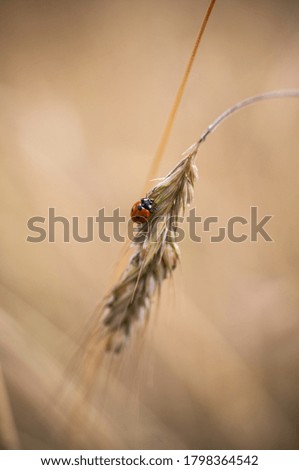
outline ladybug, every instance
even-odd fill
[[[146,198],[142,198],[142,199],[136,202],[133,206],[131,210],[131,217],[132,221],[140,224],[146,222],[149,218],[151,215],[153,208],[153,202],[155,202],[151,199]]]

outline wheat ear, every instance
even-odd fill
[[[153,213],[149,219],[137,227],[137,231],[132,242],[135,250],[127,268],[116,285],[112,289],[105,300],[101,320],[101,332],[106,339],[106,349],[116,352],[120,352],[128,339],[134,326],[138,321],[142,323],[149,314],[153,297],[160,288],[162,281],[170,276],[175,268],[179,259],[179,249],[177,243],[173,240],[175,228],[180,214],[183,214],[186,207],[192,201],[194,184],[197,177],[197,169],[194,163],[197,149],[195,145],[184,157],[171,172],[166,175],[159,183],[148,192],[147,197],[154,200]]]

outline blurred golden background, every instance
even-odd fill
[[[47,217],[48,207],[55,207],[57,215],[80,217],[80,232],[84,235],[86,216],[95,216],[102,206],[109,215],[116,206],[127,216],[133,202],[141,197],[147,174],[208,2],[197,0],[62,0],[58,1],[12,0],[0,2],[1,68],[0,96],[1,148],[1,207],[0,428],[1,448],[48,449],[66,448],[69,444],[63,427],[68,418],[59,409],[57,387],[98,302],[108,289],[123,246],[118,242],[63,243],[61,230],[55,243],[28,243],[27,219],[36,215]],[[250,206],[258,206],[260,215],[274,215],[267,228],[274,242],[240,243],[195,243],[187,239],[180,244],[182,260],[173,283],[165,282],[159,308],[154,307],[142,349],[131,343],[109,379],[109,363],[101,368],[86,425],[74,430],[73,448],[194,449],[298,449],[299,392],[298,239],[298,100],[284,99],[259,104],[234,115],[202,146],[197,161],[200,177],[195,190],[194,207],[201,216],[219,216],[223,225],[233,215],[249,216]],[[215,117],[238,100],[268,90],[298,86],[299,4],[294,1],[227,0],[216,4],[198,54],[158,177],[167,173]]]

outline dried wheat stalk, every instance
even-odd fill
[[[120,280],[113,288],[109,294],[104,304],[101,320],[102,332],[107,339],[106,349],[116,352],[120,352],[129,337],[135,322],[143,322],[149,313],[153,297],[156,291],[159,291],[163,280],[170,277],[177,264],[179,257],[179,251],[178,246],[173,239],[178,217],[190,203],[193,197],[193,189],[197,174],[197,169],[194,162],[198,146],[193,146],[175,168],[152,189],[148,192],[147,197],[154,200],[154,211],[149,220],[139,225],[133,241],[135,252]]]
[[[116,353],[122,350],[131,333],[134,326],[138,321],[143,322],[150,312],[151,304],[155,293],[160,291],[162,281],[171,276],[179,259],[179,250],[177,244],[172,239],[179,214],[183,214],[187,205],[192,201],[194,184],[197,178],[197,169],[194,162],[200,144],[228,117],[233,113],[247,106],[263,100],[286,97],[299,97],[299,90],[282,90],[266,93],[248,98],[228,109],[211,124],[201,136],[199,140],[186,151],[183,158],[170,173],[148,192],[147,197],[154,200],[154,212],[147,222],[139,226],[138,230],[133,242],[135,252],[121,278],[104,300],[100,322],[97,326],[98,334],[106,341],[105,349]]]

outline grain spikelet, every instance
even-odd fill
[[[184,157],[171,172],[166,175],[155,187],[150,190],[146,197],[154,200],[154,211],[149,220],[138,226],[137,231],[132,242],[135,252],[122,276],[105,299],[98,332],[106,339],[106,349],[115,352],[120,352],[130,336],[134,325],[138,322],[143,322],[150,313],[151,305],[156,292],[159,292],[163,280],[171,276],[172,272],[175,268],[179,259],[179,249],[175,239],[175,230],[179,215],[184,213],[185,208],[192,201],[194,184],[197,177],[197,170],[194,161],[198,146],[196,145],[190,148]]]

